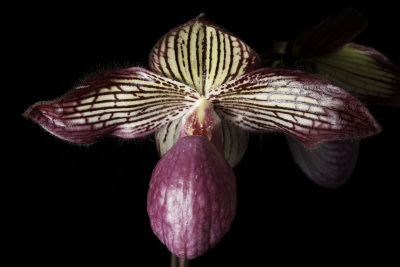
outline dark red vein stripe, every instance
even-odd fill
[[[262,69],[247,74],[212,90],[207,97],[220,112],[222,116],[240,126],[249,130],[264,131],[279,131],[293,135],[300,140],[307,146],[315,146],[322,142],[337,139],[350,139],[364,137],[379,132],[380,128],[365,107],[354,97],[325,80],[315,76],[295,71]]]
[[[166,74],[171,78],[185,83],[195,88],[200,94],[205,95],[211,88],[216,87],[249,71],[255,69],[259,63],[259,59],[256,53],[252,50],[243,42],[236,37],[219,27],[211,23],[207,23],[204,19],[200,20],[196,19],[177,28],[164,35],[153,49],[150,58],[150,64],[151,68],[159,73]],[[164,53],[159,52],[164,49],[166,49]]]
[[[112,71],[90,76],[79,85],[76,89],[57,99],[47,102],[41,102],[33,105],[24,115],[38,122],[41,126],[55,135],[66,140],[77,143],[91,143],[106,135],[116,135],[125,138],[133,138],[149,134],[172,121],[181,117],[191,109],[200,96],[195,90],[178,82],[157,75],[141,68],[132,68],[122,70]],[[126,90],[126,80],[135,85]],[[125,76],[124,82],[118,82],[115,77]]]

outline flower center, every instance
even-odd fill
[[[195,107],[193,111],[185,116],[182,121],[182,126],[179,137],[180,138],[184,136],[191,136],[195,135],[204,137],[215,144],[217,147],[222,149],[222,136],[221,119],[214,110],[212,105],[206,98],[202,97],[198,102]]]

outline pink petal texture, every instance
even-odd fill
[[[207,96],[220,116],[247,130],[258,132],[282,132],[293,136],[308,147],[314,147],[323,142],[334,140],[356,139],[370,136],[379,132],[380,128],[365,106],[356,98],[327,80],[317,76],[298,71],[263,68],[244,75],[217,88],[212,89]]]
[[[24,115],[32,119],[53,134],[63,139],[76,143],[92,143],[107,135],[114,135],[124,138],[133,138],[148,135],[172,121],[184,115],[194,104],[199,97],[198,93],[193,89],[185,85],[142,68],[132,68],[109,71],[91,75],[75,88],[63,96],[52,101],[37,103],[28,109]]]
[[[209,249],[215,246],[229,229],[231,223],[234,218],[236,209],[236,186],[234,173],[222,154],[213,144],[203,137],[199,136],[187,136],[179,139],[176,145],[171,148],[158,163],[152,174],[147,199],[147,209],[150,219],[152,229],[162,243],[166,245],[171,252],[181,258],[193,259],[202,255]]]
[[[328,188],[336,188],[346,183],[351,176],[357,161],[360,141],[358,140],[343,140],[326,142],[321,144],[316,149],[310,149],[305,147],[294,138],[288,137],[288,143],[294,160],[307,177],[319,185]]]

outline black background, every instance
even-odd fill
[[[143,266],[165,266],[169,265],[169,253],[152,232],[146,210],[146,195],[151,172],[158,160],[153,137],[136,140],[123,140],[116,138],[106,138],[91,146],[76,146],[55,138],[21,115],[32,104],[38,101],[52,99],[65,93],[87,74],[110,67],[147,66],[149,52],[158,39],[170,29],[191,19],[203,12],[213,21],[237,35],[258,52],[270,50],[273,41],[285,40],[345,7],[354,6],[369,19],[371,25],[355,40],[361,44],[371,46],[382,52],[396,64],[400,65],[398,8],[380,3],[358,5],[340,4],[300,4],[260,2],[252,4],[246,0],[245,6],[231,3],[229,7],[215,7],[207,5],[144,2],[121,5],[115,2],[97,3],[87,7],[80,4],[24,5],[15,10],[9,39],[12,48],[3,52],[14,57],[10,77],[16,116],[11,128],[5,126],[12,138],[3,141],[13,147],[5,162],[11,170],[4,180],[12,183],[2,188],[11,195],[4,202],[11,212],[9,232],[13,235],[8,247],[17,254],[13,257],[16,262],[25,261],[55,266],[65,263],[74,264],[97,264]],[[385,260],[398,258],[398,250],[399,172],[400,131],[398,127],[400,112],[398,108],[369,107],[383,129],[382,133],[362,141],[358,163],[351,179],[345,186],[335,190],[320,188],[305,177],[292,160],[283,135],[276,134],[261,143],[258,136],[251,135],[249,148],[242,162],[234,169],[238,186],[238,203],[237,214],[230,231],[217,246],[198,259],[191,261],[191,266],[228,266],[243,262],[243,266],[286,264],[292,262],[299,264],[316,262],[322,267],[331,262],[342,263],[350,258],[354,260]]]

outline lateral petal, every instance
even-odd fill
[[[199,97],[198,93],[190,87],[142,68],[136,67],[132,68],[104,72],[92,75],[87,78],[74,89],[63,96],[52,101],[36,103],[25,112],[24,116],[31,118],[47,130],[58,137],[74,143],[92,143],[107,135],[113,135],[125,138],[133,138],[148,135],[170,122],[184,115],[193,105]]]
[[[204,96],[212,88],[216,87],[254,69],[259,65],[259,57],[252,49],[237,37],[206,19],[203,15],[170,31],[159,40],[151,51],[150,58],[150,66],[152,70],[162,75],[184,83],[195,89]]]
[[[222,117],[247,130],[259,132],[267,132],[276,131],[292,135],[308,147],[313,147],[325,141],[344,139],[355,139],[369,136],[379,132],[380,128],[366,108],[360,101],[342,89],[334,85],[328,81],[317,76],[297,71],[263,68],[240,77],[209,92],[207,97],[213,104]]]
[[[288,137],[287,140],[294,160],[307,177],[317,184],[327,188],[336,188],[346,183],[351,176],[352,173],[356,164],[359,150],[359,140],[344,140],[324,142],[314,149],[310,149],[305,147],[292,137]]]

